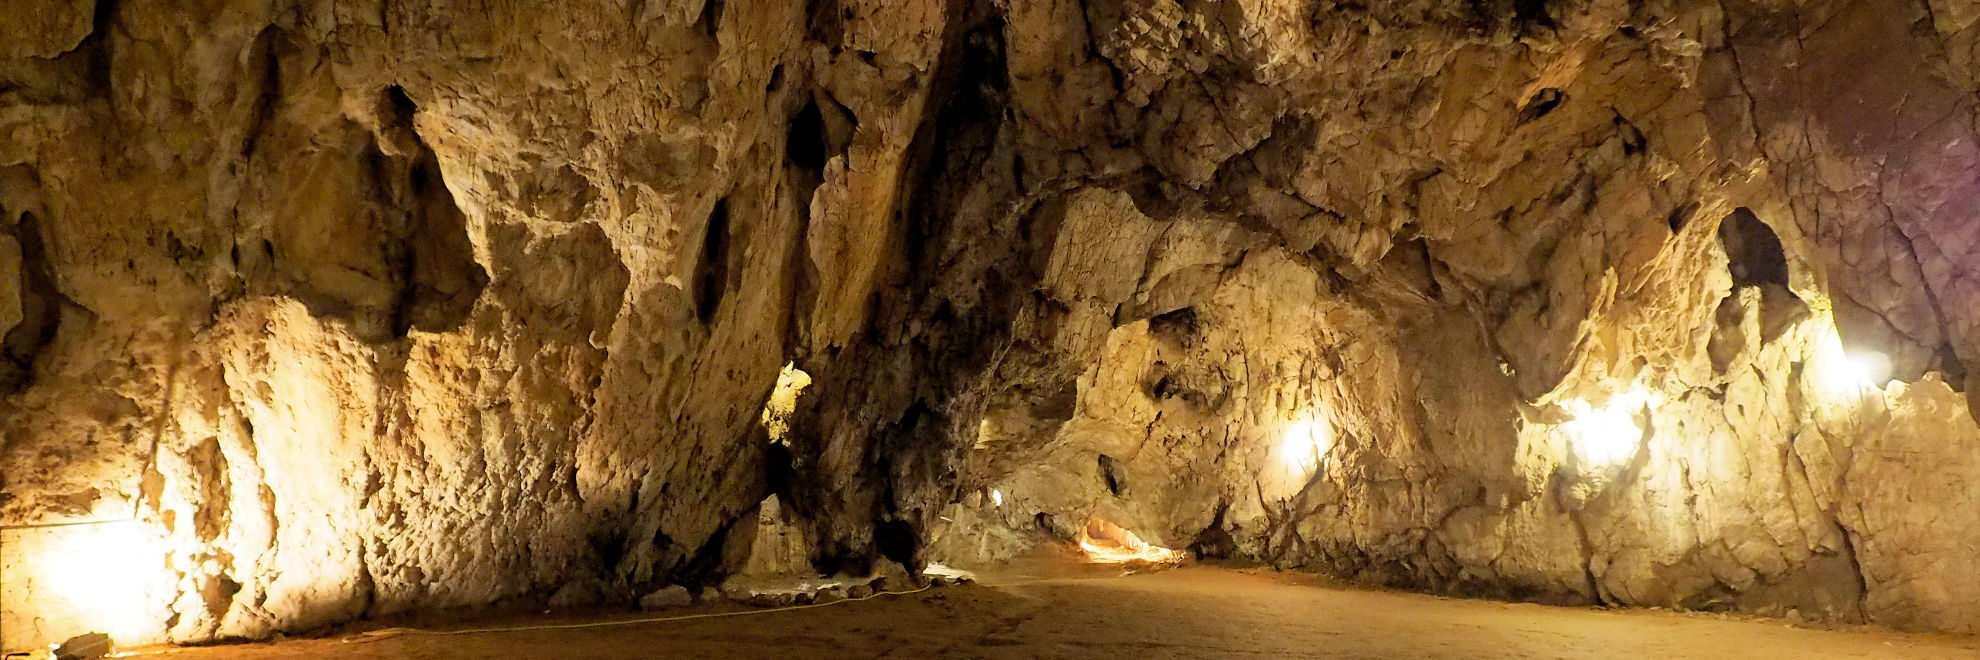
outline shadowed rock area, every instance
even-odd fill
[[[1980,633],[1980,63],[1980,3],[1972,0],[1243,0],[377,1],[337,0],[14,0],[0,20],[0,647],[29,649],[97,630],[129,643],[262,639],[369,618],[484,606],[632,604],[671,585],[713,590],[755,573],[867,576],[984,564],[1102,538],[1423,591],[1555,603],[1692,609]]]

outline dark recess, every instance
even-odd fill
[[[1547,8],[1548,0],[1513,0],[1514,19],[1517,27],[1522,31],[1531,28],[1553,28],[1558,27]]]
[[[589,544],[594,553],[599,559],[599,566],[617,566],[625,556],[627,535],[623,528],[615,526],[594,531],[589,540]]]
[[[1528,99],[1520,109],[1517,124],[1526,124],[1541,118],[1552,112],[1566,100],[1566,95],[1557,88],[1544,88]]]
[[[811,40],[827,46],[836,52],[843,38],[844,23],[838,0],[811,0],[807,6],[807,24],[810,28],[810,36]]]
[[[915,562],[919,544],[918,535],[911,524],[903,520],[894,519],[881,522],[874,528],[873,539],[876,550],[884,557],[911,568],[918,566]]]
[[[1101,453],[1098,457],[1098,472],[1105,486],[1110,493],[1116,496],[1125,496],[1127,488],[1126,479],[1118,462],[1110,456]]]
[[[701,260],[697,265],[694,286],[697,316],[704,325],[712,324],[726,290],[728,270],[729,232],[729,215],[726,199],[718,200],[709,217],[705,232]]]
[[[1790,275],[1789,266],[1782,243],[1774,231],[1747,208],[1739,208],[1723,220],[1718,229],[1718,236],[1728,259],[1728,269],[1735,288],[1758,288],[1761,292],[1760,311],[1762,341],[1773,341],[1796,322],[1808,316],[1808,307],[1789,287]]]
[[[6,333],[3,341],[4,359],[0,359],[0,393],[19,391],[32,384],[35,360],[43,348],[53,340],[68,313],[88,313],[65,296],[56,288],[46,255],[39,219],[32,212],[22,212],[14,228],[14,235],[20,247],[20,278],[19,287],[22,318],[18,324]]]
[[[1224,517],[1229,506],[1221,503],[1211,523],[1202,530],[1188,547],[1188,548],[1197,559],[1226,558],[1233,556],[1237,553],[1236,541],[1225,528]]]
[[[111,70],[112,62],[109,31],[117,10],[118,0],[96,0],[92,17],[92,32],[76,50],[88,53],[89,58],[85,67],[87,79],[93,89],[104,97],[108,97],[112,86]]]
[[[1746,208],[1739,208],[1726,218],[1719,227],[1718,235],[1729,261],[1729,266],[1735,286],[1755,286],[1775,284],[1785,287],[1789,284],[1789,270],[1782,243],[1775,232]]]
[[[435,154],[413,130],[412,118],[418,107],[400,86],[389,86],[384,92],[385,109],[394,115],[389,118],[417,141],[418,152],[405,168],[404,192],[393,195],[401,206],[409,208],[405,244],[399,257],[403,283],[393,320],[395,336],[403,337],[412,329],[439,333],[457,328],[465,321],[489,279],[485,270],[474,260],[472,244],[467,234],[465,214],[458,208],[445,182]],[[391,169],[381,166],[381,173]]]
[[[705,0],[702,10],[697,22],[711,39],[716,38],[719,32],[721,18],[724,8],[724,0]]]
[[[400,85],[392,85],[385,88],[383,92],[384,100],[384,108],[390,113],[390,117],[380,118],[391,121],[392,125],[411,129],[413,117],[417,109],[417,105]]]
[[[1699,207],[1698,202],[1692,202],[1675,207],[1667,216],[1667,224],[1674,233],[1680,231],[1696,213]]]
[[[781,443],[766,443],[767,447],[764,463],[766,483],[768,494],[777,496],[784,501],[789,501],[790,486],[795,473],[795,460],[788,446]]]
[[[1614,117],[1613,122],[1617,128],[1618,134],[1622,141],[1622,147],[1625,155],[1638,155],[1645,152],[1647,148],[1647,137],[1631,122],[1618,113]]]
[[[821,174],[827,158],[827,135],[822,115],[816,101],[812,100],[805,105],[792,119],[786,138],[786,151],[792,163],[805,170]]]
[[[1189,306],[1153,316],[1149,321],[1149,333],[1155,337],[1166,340],[1176,346],[1189,346],[1199,333],[1199,321],[1194,309]]]

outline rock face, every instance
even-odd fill
[[[572,583],[619,595],[719,579],[772,494],[819,571],[861,573],[886,560],[986,559],[1101,518],[1152,542],[1434,590],[1569,602],[1716,608],[1980,632],[1980,277],[1980,115],[1980,6],[1963,0],[1690,3],[1671,0],[1147,1],[465,2],[22,0],[0,20],[0,622],[9,650],[103,629],[121,642],[265,637],[370,615],[545,597]],[[762,414],[787,363],[813,379],[770,441]]]

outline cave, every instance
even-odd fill
[[[1502,657],[1971,656],[1980,645],[1980,190],[1980,15],[1969,2],[1466,0],[940,1],[429,3],[16,0],[0,11],[0,648],[6,658],[629,657]]]

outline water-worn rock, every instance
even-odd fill
[[[595,605],[601,602],[605,596],[603,587],[594,581],[581,581],[565,585],[553,593],[548,600],[547,604],[554,608],[571,608]]]
[[[639,604],[642,609],[649,610],[655,610],[684,607],[693,604],[695,600],[686,587],[678,585],[671,585],[640,597]]]
[[[1980,427],[1980,223],[1974,223],[1979,17],[1966,2],[1227,2],[456,3],[28,1],[0,16],[0,626],[0,647],[39,647],[104,624],[127,643],[268,637],[372,615],[547,597],[575,583],[626,596],[672,582],[711,583],[750,564],[865,575],[891,564],[998,556],[1103,520],[1148,542],[1434,590],[1573,602],[1733,609],[1960,631],[1980,631]],[[114,547],[123,587],[75,599],[48,547]],[[787,364],[812,379],[771,440],[761,414]],[[1898,383],[1850,381],[1878,355]]]
[[[750,595],[744,602],[750,605],[758,607],[787,607],[799,604],[799,594],[795,592],[764,592]]]

